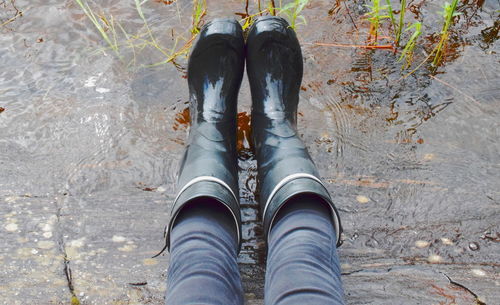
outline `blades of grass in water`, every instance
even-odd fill
[[[145,17],[142,9],[142,5],[146,3],[149,0],[145,0],[141,2],[140,0],[135,0],[136,9],[143,22],[152,43],[153,42],[157,47],[158,45],[157,41],[153,34]]]
[[[202,19],[206,14],[206,10],[207,6],[206,0],[193,0],[193,17],[192,27],[191,31],[193,35],[197,35],[199,33],[201,25]]]
[[[241,20],[239,21],[242,22],[243,22],[242,27],[243,30],[245,30],[250,27],[253,23],[255,17],[258,16],[262,16],[262,14],[268,11],[268,9],[264,9],[264,10],[258,12],[254,14],[247,16]]]
[[[98,15],[92,9],[87,0],[75,0],[85,14],[91,21],[108,46],[100,51],[110,49],[114,51],[120,60],[125,61],[123,56],[128,57],[128,62],[127,67],[135,67],[137,63],[138,54],[149,49],[160,53],[165,59],[153,64],[145,66],[155,66],[174,61],[178,56],[188,54],[193,41],[197,34],[194,29],[199,29],[203,17],[206,13],[206,0],[193,0],[193,30],[186,39],[182,34],[174,36],[174,45],[169,48],[162,46],[155,36],[147,20],[143,7],[149,0],[134,0],[135,7],[143,25],[135,34],[129,34],[118,20],[111,16],[109,18],[104,15]],[[126,49],[131,53],[123,53]],[[146,65],[138,64],[143,67]]]
[[[401,0],[400,10],[399,21],[399,26],[397,27],[396,38],[396,45],[400,45],[399,44],[401,37],[402,31],[404,24],[404,20],[406,8],[406,0]]]
[[[420,22],[416,22],[405,30],[406,31],[410,31],[408,30],[414,29],[414,31],[412,35],[406,44],[398,61],[405,59],[406,61],[402,68],[403,69],[408,68],[411,64],[413,60],[413,55],[414,49],[416,45],[417,40],[422,33],[421,28],[421,24]]]
[[[364,5],[371,10],[365,15],[369,17],[367,19],[370,23],[370,33],[371,41],[375,44],[377,43],[378,37],[379,28],[382,20],[388,18],[390,18],[389,15],[383,15],[387,9],[387,5],[383,6],[380,4],[380,0],[372,0],[372,5]]]
[[[87,2],[83,0],[75,0],[79,5],[81,7],[85,14],[91,21],[99,32],[103,38],[108,44],[111,49],[120,57],[120,55],[118,45],[116,42],[116,37],[110,38],[108,34],[107,35],[106,30],[101,23],[92,10]],[[112,31],[112,35],[115,36],[116,32]]]
[[[303,24],[307,24],[305,17],[300,14],[309,2],[309,0],[295,0],[283,6],[281,2],[279,7],[272,8],[273,11],[278,11],[277,15],[285,15],[289,20],[291,28],[295,29],[297,24],[297,19],[301,19]]]
[[[397,31],[395,18],[394,15],[392,7],[391,2],[390,0],[386,0],[387,5],[387,9],[389,16],[389,18],[391,21],[393,28],[394,31]]]
[[[436,53],[433,62],[433,66],[436,67],[439,65],[442,59],[444,50],[449,37],[449,30],[453,22],[453,17],[460,15],[460,13],[456,12],[456,7],[458,3],[458,0],[453,0],[451,4],[447,2],[443,5],[443,11],[440,13],[444,16],[444,21],[441,33],[441,37],[439,42],[436,48]]]
[[[276,7],[275,2],[274,0],[270,0],[268,4],[268,9],[271,15],[275,16],[276,14]]]

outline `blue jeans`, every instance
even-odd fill
[[[327,206],[317,202],[315,197],[305,195],[293,198],[278,212],[269,236],[267,263],[267,271],[265,283],[265,305],[326,304],[344,304],[339,262],[336,249],[335,231]],[[244,305],[243,291],[237,263],[237,238],[233,220],[228,211],[219,203],[210,199],[200,199],[183,208],[171,232],[170,266],[168,271],[166,305],[208,304],[219,305]]]

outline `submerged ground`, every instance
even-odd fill
[[[92,7],[110,22],[119,21],[129,35],[144,34],[139,38],[119,36],[119,55],[106,47],[106,43],[74,0],[0,0],[0,233],[0,304],[162,304],[169,254],[151,258],[162,248],[163,235],[175,189],[175,180],[186,137],[188,116],[185,73],[186,59],[181,56],[173,63],[149,66],[166,58],[149,45],[140,50],[141,39],[150,40],[133,1],[97,0]],[[347,304],[498,304],[500,294],[500,46],[498,40],[500,3],[496,0],[462,0],[443,65],[433,74],[426,64],[405,79],[398,56],[389,50],[365,48],[369,26],[362,16],[366,11],[363,1],[314,1],[302,12],[308,23],[296,28],[303,47],[305,70],[300,105],[299,130],[337,203],[344,225],[344,243],[340,251]],[[265,260],[255,197],[256,164],[247,141],[250,94],[246,79],[240,92],[240,182],[245,245],[239,258],[248,304],[262,304]],[[192,1],[148,1],[142,10],[159,45],[172,47],[177,37],[190,37]],[[441,1],[435,0],[410,0],[406,21],[422,21],[424,33],[416,47],[413,68],[422,62],[436,43],[441,26]],[[245,3],[240,0],[209,2],[205,19],[244,13]],[[258,12],[257,3],[250,2],[250,12]],[[387,23],[381,28],[385,36],[391,33]]]

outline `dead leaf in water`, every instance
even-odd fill
[[[155,0],[155,2],[160,3],[167,5],[173,4],[176,0]]]

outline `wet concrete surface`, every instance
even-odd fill
[[[339,208],[344,226],[344,245],[339,249],[347,304],[498,304],[500,293],[500,71],[498,35],[499,1],[463,1],[459,6],[460,13],[445,62],[433,75],[425,65],[405,79],[396,55],[386,50],[368,50],[353,46],[366,44],[368,25],[363,19],[364,1],[311,1],[303,13],[309,24],[297,27],[304,52],[305,72],[299,110],[299,130]],[[175,179],[188,128],[186,124],[187,90],[185,72],[186,58],[178,58],[177,67],[171,64],[146,67],[165,58],[151,47],[135,54],[123,44],[119,58],[112,50],[98,51],[106,44],[74,1],[53,0],[49,1],[0,1],[0,25],[17,15],[15,7],[24,13],[0,28],[0,166],[0,304],[163,304],[168,253],[152,258],[163,246],[163,231],[175,190]],[[240,191],[243,221],[243,246],[239,261],[248,304],[262,304],[265,269],[265,246],[261,236],[255,190],[256,165],[246,137],[249,131],[245,119],[251,105],[248,84],[245,79],[240,94]],[[173,46],[175,35],[189,36],[191,1],[178,1],[172,5],[150,0],[143,9],[153,32],[163,46]],[[425,34],[415,52],[415,68],[427,55],[440,28],[440,1],[408,1],[411,9],[406,21],[423,20]],[[145,33],[133,2],[108,0],[92,7],[122,22],[128,33]],[[244,11],[244,3],[236,0],[209,4],[206,19]],[[250,1],[250,10],[257,12],[256,4]],[[318,42],[337,46],[320,46]]]

